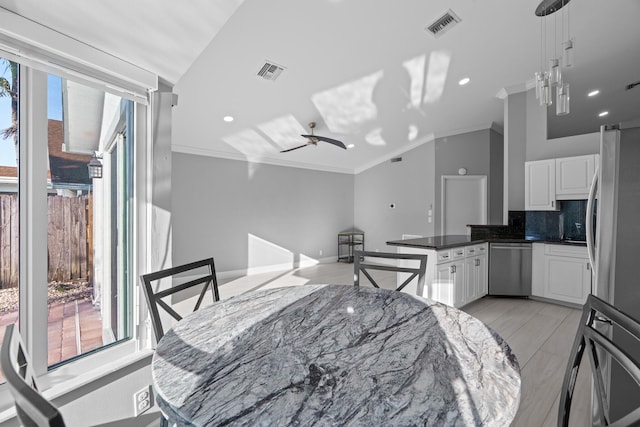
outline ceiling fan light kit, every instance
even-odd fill
[[[314,129],[316,126],[316,122],[310,122],[309,127],[311,130],[311,134],[305,135],[300,135],[308,140],[306,144],[305,144],[281,151],[281,153],[289,152],[301,148],[311,145],[317,146],[317,143],[320,141],[329,143],[346,150],[347,148],[343,142],[330,138],[322,136],[314,135]]]

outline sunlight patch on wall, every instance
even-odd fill
[[[258,128],[281,150],[304,144],[306,140],[300,136],[303,134],[307,134],[311,131],[307,128],[304,128],[293,115],[289,114],[259,125]]]
[[[248,253],[247,266],[248,274],[254,274],[262,272],[278,270],[284,270],[302,267],[307,267],[315,265],[319,263],[319,261],[303,254],[295,254],[291,251],[270,241],[261,238],[248,232]]]
[[[359,79],[316,94],[312,95],[311,100],[319,112],[331,132],[336,133],[353,133],[359,131],[363,123],[376,119],[377,109],[372,98],[374,88],[383,75],[382,70]]]
[[[448,71],[448,68],[451,60],[451,56],[449,52],[445,50],[431,52],[429,60],[429,64],[425,82],[426,84],[426,92],[424,98],[424,103],[427,104],[437,102],[441,97],[443,93]]]

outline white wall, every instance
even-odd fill
[[[178,153],[173,153],[172,201],[173,221],[173,255],[175,265],[213,255],[218,272],[236,271],[240,273],[261,271],[270,267],[291,268],[309,261],[337,257],[337,233],[353,227],[354,211],[354,175],[251,163],[242,161]]]
[[[498,163],[503,151],[502,142],[502,135],[491,129],[487,129],[435,139],[435,196],[434,211],[435,234],[440,234],[441,214],[440,204],[441,196],[441,179],[443,175],[458,175],[459,168],[467,168],[467,175],[486,175],[488,179],[488,207],[487,218],[499,224],[501,223],[502,201],[502,178],[503,170],[502,165]]]
[[[402,161],[393,163],[387,161],[355,175],[355,225],[365,232],[365,250],[388,252],[395,252],[395,248],[386,245],[386,241],[402,239],[402,234],[433,235],[434,231],[433,222],[428,224],[427,215],[430,204],[435,211],[434,186],[434,179],[435,143],[429,142],[402,154]],[[389,208],[393,202],[396,208]]]

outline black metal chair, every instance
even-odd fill
[[[42,427],[46,426],[55,427],[64,427],[65,423],[58,409],[42,396],[38,391],[29,357],[24,349],[18,329],[15,324],[9,324],[6,328],[0,353],[0,366],[4,374],[9,390],[13,397],[18,418],[25,427]]]
[[[153,327],[157,342],[161,339],[165,332],[158,307],[162,308],[176,320],[180,321],[183,317],[173,309],[170,304],[164,301],[163,298],[170,297],[179,292],[201,285],[202,289],[192,312],[199,309],[208,288],[211,288],[213,301],[220,301],[213,257],[203,260],[146,274],[140,277],[151,316]],[[173,284],[165,289],[155,292],[152,283],[166,278],[173,280],[180,280],[174,276],[187,274],[184,278],[189,280],[183,283]],[[198,276],[193,279],[193,275]],[[206,270],[203,274],[202,270]]]
[[[638,355],[631,354],[628,350],[615,343],[602,332],[602,325],[614,325],[625,330],[632,337],[640,342],[640,322],[593,295],[589,295],[585,304],[579,326],[570,356],[561,391],[557,426],[568,426],[570,414],[572,399],[581,360],[588,343],[588,351],[595,388],[596,395],[600,409],[600,421],[601,425],[620,427],[635,426],[640,425],[640,406],[612,423],[610,418],[608,401],[603,374],[603,362],[605,358],[611,363],[614,359],[640,387],[640,363],[637,359]]]
[[[401,285],[396,287],[396,290],[400,291],[410,283],[414,278],[418,277],[418,283],[417,288],[420,295],[424,286],[427,261],[427,255],[421,254],[406,254],[362,251],[354,251],[354,286],[360,286],[360,273],[364,274],[374,287],[380,288],[375,279],[369,274],[369,270],[377,270],[404,273],[409,273],[408,277]],[[365,257],[371,259],[378,260],[392,260],[397,263],[399,260],[418,261],[419,267],[407,267],[369,262],[365,261]]]

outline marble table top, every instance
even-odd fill
[[[506,342],[495,332],[478,320],[457,309],[405,293],[381,289],[340,285],[307,285],[256,291],[223,300],[187,316],[161,339],[153,356],[152,373],[158,404],[171,422],[180,425],[321,426],[354,425],[378,426],[383,425],[509,425],[516,413],[520,399],[520,374],[518,362]]]

